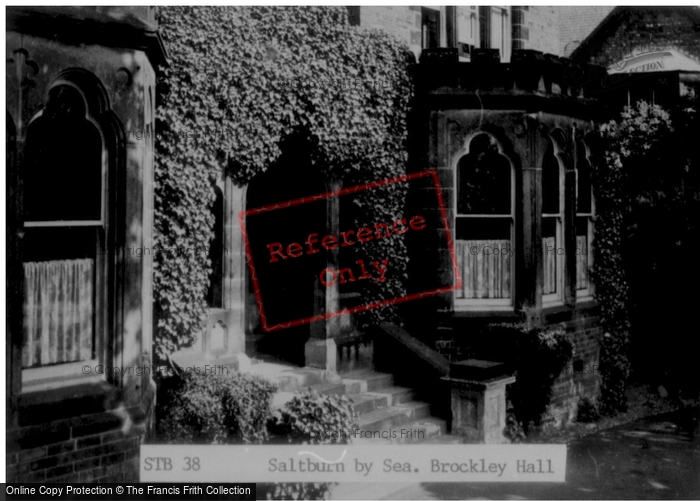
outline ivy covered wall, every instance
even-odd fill
[[[407,160],[406,141],[406,121],[412,90],[407,68],[411,58],[408,48],[383,33],[349,26],[346,7],[174,7],[159,7],[159,22],[170,59],[170,66],[163,69],[158,91],[155,209],[155,308],[157,319],[156,355],[160,357],[191,343],[206,321],[205,297],[211,264],[207,258],[213,223],[209,208],[213,202],[211,180],[224,170],[240,186],[245,184],[279,158],[281,140],[292,133],[301,133],[312,146],[312,162],[326,174],[327,182],[340,181],[347,186],[404,174]],[[400,214],[403,202],[402,186],[394,185],[357,198],[361,218],[376,219]],[[406,250],[382,238],[366,251],[369,257],[390,255],[405,270]],[[404,285],[398,279],[370,292],[373,300],[401,295]],[[391,310],[371,310],[363,322],[391,316]]]

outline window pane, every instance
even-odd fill
[[[40,228],[30,227],[25,229],[25,235],[23,239],[23,251],[24,261],[38,261],[95,258],[97,251],[101,229],[94,227],[60,227]]]
[[[101,215],[102,181],[102,140],[97,128],[85,118],[86,112],[85,104],[79,92],[70,86],[62,85],[52,89],[42,116],[31,124],[28,129],[23,172],[25,217],[27,221],[84,220],[99,220]]]
[[[485,218],[463,217],[456,218],[456,239],[461,240],[498,239],[511,240],[511,218]]]
[[[510,298],[511,294],[512,256],[514,249],[511,245],[511,219],[487,219],[457,218],[457,239],[455,245],[455,250],[459,268],[462,274],[463,285],[462,289],[456,292],[456,298],[469,299],[487,299]]]
[[[576,217],[576,286],[577,290],[583,290],[588,288],[589,282],[589,262],[588,258],[589,254],[588,242],[589,234],[588,228],[590,223],[588,217]]]
[[[93,315],[94,260],[88,259],[24,262],[25,297],[24,302],[24,341],[22,358],[24,367],[30,367],[71,362],[90,359],[93,353],[93,332],[94,328]]]
[[[461,158],[458,164],[457,170],[459,194],[458,199],[458,214],[511,214],[511,169],[510,162],[499,153],[496,141],[490,136],[483,134],[474,138],[470,144],[469,154]]]
[[[422,10],[422,48],[435,48],[439,47],[440,41],[439,34],[440,36],[439,27],[440,12],[441,11],[423,7]]]
[[[91,359],[94,355],[95,273],[101,229],[91,227],[61,228],[27,228],[24,240],[24,276],[25,284],[24,307],[24,320],[23,367],[33,367]]]
[[[543,261],[544,279],[543,284],[543,294],[553,294],[557,292],[558,274],[558,256],[565,251],[559,244],[557,237],[557,228],[558,222],[556,217],[543,218],[542,237],[544,259]]]
[[[560,170],[559,163],[554,154],[554,149],[550,140],[544,159],[542,173],[543,199],[543,207],[542,212],[546,214],[558,214],[560,211]]]
[[[585,147],[583,143],[579,142],[577,149],[577,213],[591,213],[591,184],[590,165],[585,155]]]

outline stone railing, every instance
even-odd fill
[[[579,99],[594,98],[609,87],[612,83],[605,68],[590,64],[532,50],[521,49],[513,51],[510,63],[501,63],[496,49],[475,49],[471,62],[459,62],[458,49],[424,49],[419,64],[412,65],[418,94],[444,91],[457,92],[465,92],[484,91],[512,93],[532,93],[565,96]]]

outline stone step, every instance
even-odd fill
[[[384,396],[388,396],[387,397],[389,401],[389,405],[396,405],[402,403],[411,401],[414,397],[414,393],[412,389],[403,387],[395,386],[390,386],[390,387],[378,389],[371,393]]]
[[[468,443],[464,436],[440,434],[427,439],[421,443],[428,444],[463,444]]]
[[[362,430],[387,430],[393,427],[400,428],[405,424],[418,419],[430,416],[430,409],[429,404],[421,402],[409,402],[394,406],[377,409],[373,411],[359,416],[357,423],[358,427]]]
[[[325,395],[346,395],[346,386],[341,382],[327,382],[313,385],[307,388],[317,393]]]
[[[342,375],[342,381],[346,388],[346,394],[354,394],[371,392],[393,386],[393,376],[390,374],[379,373],[368,370],[363,370]]]
[[[427,402],[413,401],[398,404],[394,407],[402,409],[411,409],[411,416],[413,420],[419,419],[426,418],[431,416],[430,406]]]
[[[447,424],[445,420],[433,417],[425,417],[405,424],[403,427],[404,433],[399,433],[398,439],[395,443],[405,444],[418,443],[426,443],[427,441],[435,439],[446,433]]]
[[[280,364],[264,362],[266,363],[253,364],[243,372],[263,377],[277,384],[279,392],[300,392],[307,391],[309,387],[326,383],[327,374],[323,371],[317,369],[296,367]]]
[[[446,432],[446,421],[432,417],[410,421],[398,427],[394,427],[382,430],[359,430],[351,442],[354,444],[375,445],[428,443],[437,439]]]
[[[359,416],[373,411],[380,408],[389,407],[389,399],[387,395],[382,395],[374,393],[360,393],[362,394],[352,395],[350,397],[353,403],[353,409]]]

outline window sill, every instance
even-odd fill
[[[561,308],[565,306],[566,306],[563,300],[559,299],[555,299],[557,300],[543,300],[542,305],[542,309],[545,310],[550,310],[556,308]]]
[[[476,311],[480,310],[485,311],[514,311],[512,304],[505,304],[503,303],[499,304],[477,303],[458,302],[456,299],[454,306],[455,310]]]
[[[22,391],[20,398],[20,405],[33,405],[86,397],[103,394],[113,388],[104,378],[104,374],[90,374],[92,375],[75,378],[59,378],[48,380],[41,380],[23,384]]]
[[[42,425],[48,422],[54,422],[74,419],[84,415],[103,414],[111,408],[115,402],[121,401],[121,390],[103,379],[95,378],[93,374],[92,377],[74,379],[71,385],[64,381],[62,386],[51,388],[46,385],[33,385],[32,391],[24,393],[19,397],[17,412],[17,426],[24,427]]]
[[[595,298],[592,294],[589,294],[585,295],[579,296],[577,295],[576,300],[577,308],[579,305],[583,306],[588,304],[589,303],[594,303],[596,302]]]
[[[576,298],[576,305],[575,310],[586,310],[590,309],[597,308],[599,305],[597,301],[594,296],[588,296],[584,297]]]
[[[588,316],[595,313],[595,309],[598,307],[598,303],[592,298],[587,298],[584,302],[581,298],[577,298],[577,301],[575,305],[562,304],[561,306],[555,307],[543,307],[543,314],[545,322],[548,323],[565,322],[581,316]]]
[[[473,306],[455,305],[453,315],[458,318],[477,317],[491,317],[505,319],[519,320],[520,316],[514,309],[512,306],[485,306],[481,305],[477,306]]]

